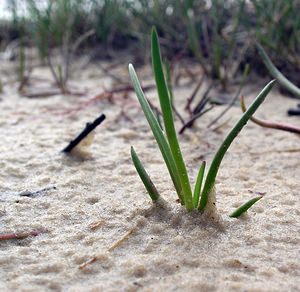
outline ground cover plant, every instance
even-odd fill
[[[178,141],[174,123],[170,94],[164,74],[157,31],[153,27],[151,38],[151,47],[152,65],[163,118],[164,129],[162,128],[152,110],[143,92],[135,71],[133,65],[129,64],[129,73],[138,99],[147,120],[161,152],[170,175],[181,204],[186,206],[187,211],[198,210],[202,212],[207,208],[213,208],[214,203],[212,199],[215,191],[215,182],[218,171],[224,155],[235,138],[264,100],[272,88],[275,81],[269,82],[256,98],[229,133],[219,148],[214,157],[205,178],[206,161],[202,162],[195,185],[193,194],[188,174]],[[143,182],[153,202],[158,200],[160,196],[157,190],[146,171],[133,146],[131,152],[132,159],[137,171]],[[233,217],[238,217],[245,212],[257,201],[262,197],[257,197],[246,203],[230,215]]]
[[[175,59],[182,56],[195,58],[208,76],[220,80],[225,88],[227,83],[234,78],[246,62],[250,63],[252,70],[260,71],[262,63],[258,62],[254,42],[259,41],[266,49],[278,68],[285,70],[285,75],[294,82],[298,81],[295,71],[299,70],[300,24],[298,15],[299,7],[299,0],[236,0],[232,1],[214,0],[210,1],[202,0],[179,1],[175,0],[149,1],[115,0],[111,1],[105,0],[63,0],[55,1],[9,0],[5,1],[12,14],[11,26],[7,21],[0,24],[0,40],[9,40],[17,38],[30,40],[31,44],[38,49],[42,58],[47,59],[52,47],[57,47],[63,58],[61,68],[54,67],[56,81],[62,88],[66,87],[66,83],[69,76],[69,63],[73,53],[71,47],[78,37],[92,31],[96,33],[86,41],[91,48],[96,47],[96,56],[103,57],[113,55],[113,51],[130,47],[136,48],[135,55],[141,55],[138,60],[146,60],[149,51],[139,49],[147,44],[146,34],[154,24],[163,38],[164,50],[168,52],[168,56]]]
[[[25,93],[23,90],[25,83],[28,83],[30,74],[25,74],[25,66],[26,56],[24,53],[25,44],[30,47],[34,47],[37,51],[42,64],[46,64],[49,68],[56,85],[62,94],[71,93],[71,91],[68,87],[68,83],[71,73],[71,67],[77,49],[84,41],[95,33],[94,29],[90,30],[86,30],[81,19],[84,15],[82,6],[84,2],[69,0],[45,1],[42,3],[38,1],[27,0],[25,1],[12,1],[9,6],[12,11],[14,22],[17,24],[19,36],[19,45],[20,50],[19,55],[20,63],[18,75],[20,84],[20,92]],[[57,94],[57,90],[53,90],[53,95]],[[83,28],[83,32],[79,31]],[[23,11],[22,15],[20,11]]]

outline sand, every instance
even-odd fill
[[[81,90],[88,89],[88,94],[82,97],[74,96],[58,96],[46,98],[30,99],[18,95],[15,84],[5,87],[1,96],[0,137],[0,233],[42,230],[47,232],[21,240],[0,241],[0,291],[300,291],[300,225],[299,221],[300,209],[300,137],[294,134],[261,128],[250,122],[242,131],[227,153],[221,167],[216,184],[218,219],[212,220],[196,212],[189,214],[176,201],[176,195],[161,157],[133,93],[126,100],[117,95],[112,103],[106,99],[100,99],[85,105],[87,99],[109,87],[112,81],[91,66],[69,84]],[[233,108],[228,114],[232,119],[216,133],[207,128],[207,124],[225,107],[220,106],[201,118],[192,130],[187,130],[180,140],[192,182],[203,158],[209,163],[214,152],[241,113],[238,107]],[[87,122],[95,119],[101,113],[106,113],[107,119],[96,130],[93,144],[87,149],[85,155],[67,156],[60,152]],[[295,101],[281,96],[275,88],[258,113],[259,116],[300,125],[299,118],[286,117],[287,108],[295,105]],[[130,153],[131,144],[136,149],[166,203],[156,205],[152,204],[131,162]],[[265,193],[264,197],[242,219],[233,219],[228,216],[236,207],[253,197],[258,193]],[[181,110],[194,85],[183,85],[175,88],[176,103]],[[247,87],[247,104],[258,93],[262,86]],[[138,69],[140,77],[151,84],[149,69]],[[48,75],[46,68],[35,69],[34,76]],[[44,189],[32,197],[20,196],[26,192],[33,192]],[[151,91],[146,95],[156,104],[155,92]]]

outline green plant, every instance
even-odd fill
[[[24,90],[29,81],[30,75],[32,71],[32,69],[29,64],[28,58],[26,56],[25,51],[24,40],[22,39],[20,39],[19,49],[18,58],[17,74],[18,78],[19,85],[18,87],[18,91],[22,93]]]
[[[191,186],[185,164],[181,152],[174,124],[170,95],[164,75],[157,32],[153,28],[151,39],[152,65],[162,112],[165,132],[161,128],[143,92],[135,71],[133,65],[129,64],[129,72],[137,97],[157,143],[164,159],[181,204],[186,206],[187,212],[196,209],[202,212],[207,208],[210,201],[210,207],[213,207],[213,201],[215,180],[222,160],[227,150],[235,138],[263,101],[272,88],[275,81],[270,81],[257,97],[230,132],[216,153],[212,161],[205,179],[204,180],[205,166],[205,162],[202,163],[199,171],[194,190],[192,194]],[[141,178],[153,201],[157,201],[159,197],[158,191],[153,189],[153,184],[140,161],[133,147],[131,152],[133,161],[137,171]],[[202,181],[204,183],[202,189]]]
[[[244,213],[253,205],[262,198],[262,196],[258,196],[258,197],[253,198],[248,201],[244,204],[242,205],[238,208],[232,213],[229,216],[233,218],[237,218],[241,216]]]
[[[203,68],[205,74],[218,80],[226,88],[227,83],[234,80],[236,74],[246,62],[250,64],[252,69],[259,73],[261,66],[257,62],[257,56],[254,49],[255,40],[259,41],[271,54],[270,56],[276,66],[294,83],[298,82],[297,72],[300,66],[299,52],[300,44],[300,19],[298,15],[300,4],[299,0],[234,0],[230,1],[218,0],[187,0],[183,1],[173,0],[56,0],[5,0],[13,19],[0,22],[0,40],[11,40],[22,36],[37,48],[43,61],[48,63],[48,56],[54,48],[58,48],[63,61],[60,70],[53,59],[53,64],[56,81],[61,88],[66,87],[65,81],[68,76],[68,61],[72,44],[80,36],[91,30],[95,31],[94,37],[88,40],[89,46],[96,46],[98,50],[92,51],[93,55],[103,58],[114,55],[113,49],[125,49],[129,47],[134,50],[135,57],[142,61],[147,60],[149,50],[137,49],[145,47],[148,42],[144,39],[151,26],[155,24],[160,34],[163,38],[164,49],[175,63],[182,56],[189,57],[194,56]],[[59,78],[59,70],[63,74]]]
[[[277,79],[279,84],[285,88],[293,94],[298,98],[300,98],[300,89],[285,77],[275,66],[261,45],[257,44],[257,48],[262,60],[269,72],[272,77]]]
[[[189,48],[196,59],[202,67],[205,74],[220,81],[222,87],[226,90],[229,81],[233,78],[240,67],[241,63],[245,60],[245,54],[250,44],[250,39],[248,36],[252,30],[246,24],[247,5],[245,0],[226,1],[220,0],[213,0],[209,8],[204,8],[205,6],[202,1],[202,9],[195,3],[188,8],[184,17]],[[241,43],[240,36],[243,29],[244,31],[244,39]]]
[[[70,76],[72,59],[77,48],[86,38],[94,34],[93,30],[86,31],[78,36],[78,27],[83,25],[78,22],[84,14],[84,5],[86,2],[82,0],[78,1],[72,0],[59,0],[53,1],[49,0],[45,1],[45,7],[41,7],[37,1],[31,0],[26,0],[27,8],[29,14],[32,20],[31,27],[34,36],[33,40],[38,50],[41,60],[47,63],[50,69],[57,86],[58,86],[63,93],[68,93],[68,88],[67,84]],[[59,64],[53,63],[51,51],[55,46],[59,48],[57,56],[60,58]]]
[[[130,5],[129,1],[111,0],[90,0],[89,18],[91,18],[93,27],[100,42],[105,44],[110,47],[113,47],[113,43],[118,42],[123,43],[129,33],[129,28],[130,20],[128,16],[127,12],[131,5]]]

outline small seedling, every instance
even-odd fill
[[[142,164],[140,160],[133,147],[131,147],[131,156],[135,167],[138,171],[138,173],[148,192],[153,202],[157,201],[159,197],[159,194],[156,188]]]
[[[235,138],[264,100],[276,81],[272,81],[267,84],[230,132],[216,153],[211,163],[205,179],[204,178],[206,162],[202,162],[195,185],[194,192],[192,193],[191,186],[185,164],[181,152],[175,129],[170,94],[166,82],[163,70],[158,37],[156,30],[153,28],[151,44],[152,64],[163,118],[165,133],[159,124],[144,94],[133,66],[129,64],[129,73],[138,99],[147,120],[161,152],[172,180],[181,204],[186,206],[187,212],[196,209],[202,212],[207,208],[214,208],[213,204],[214,188],[217,174],[224,155]],[[156,202],[159,196],[157,191],[145,170],[136,153],[132,148],[131,154],[135,166],[152,200]],[[244,208],[242,213],[246,211],[250,207]]]
[[[229,216],[233,218],[237,218],[239,217],[243,214],[253,205],[262,198],[262,196],[258,196],[258,197],[253,198],[248,201],[244,204],[235,210],[235,211]]]

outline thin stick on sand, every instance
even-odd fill
[[[121,238],[116,241],[108,248],[108,252],[110,252],[116,248],[126,240],[134,231],[134,229],[131,229],[124,234]],[[96,256],[92,257],[86,261],[79,265],[79,269],[83,269],[87,267],[89,265],[99,260],[99,256]]]
[[[90,264],[96,261],[97,261],[98,258],[96,257],[97,256],[93,257],[90,259],[86,261],[80,265],[79,264],[79,269],[83,269]]]
[[[71,140],[67,147],[66,147],[61,151],[65,153],[70,153],[74,147],[75,148],[90,132],[91,132],[99,125],[105,120],[106,116],[103,114],[102,114],[96,119],[95,119],[93,123],[87,123],[86,127],[83,130],[74,140]]]
[[[280,130],[293,133],[300,134],[300,127],[295,126],[293,125],[276,122],[271,121],[267,120],[263,120],[253,117],[251,117],[251,121],[261,126],[262,127]],[[244,97],[242,95],[241,100],[241,108],[244,113],[247,109],[245,103]]]
[[[109,247],[108,250],[110,252],[120,245],[122,243],[132,234],[134,230],[132,229],[130,230],[123,236],[115,242],[112,244],[113,245]]]
[[[14,233],[0,234],[0,241],[10,240],[23,239],[27,238],[28,237],[32,236],[34,237],[39,235],[40,234],[48,232],[46,229],[41,229],[43,230],[35,230],[28,232],[20,232]]]

